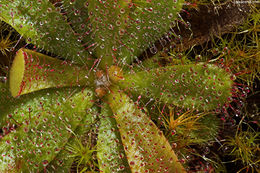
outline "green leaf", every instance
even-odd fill
[[[12,97],[8,87],[7,83],[1,83],[0,81],[0,128],[2,128],[2,124],[3,124],[7,117],[2,116],[5,114],[5,116],[10,109],[10,104],[12,104],[12,103],[15,99]]]
[[[75,157],[71,157],[71,152],[65,148],[69,147],[67,146],[73,146],[78,145],[78,138],[81,140],[85,140],[81,138],[85,137],[85,134],[91,129],[91,125],[95,122],[98,115],[98,113],[96,107],[93,106],[92,108],[87,111],[86,116],[84,116],[83,115],[82,120],[75,131],[75,132],[70,138],[67,144],[65,145],[63,150],[59,152],[57,156],[53,160],[46,168],[47,172],[51,172],[66,173],[70,172],[71,168],[72,165],[76,158]]]
[[[90,36],[91,30],[91,26],[88,14],[88,1],[84,0],[75,0],[71,1],[67,0],[68,1],[62,1],[62,7],[65,11],[68,18],[69,23],[71,24],[72,28],[75,32],[79,41],[80,39],[82,44],[87,49],[85,50],[91,51],[91,49],[93,42],[92,38]]]
[[[106,173],[115,172],[122,172],[124,173],[131,172],[128,164],[127,161],[120,136],[118,128],[117,128],[115,119],[113,117],[113,113],[109,106],[107,104],[103,104],[100,120],[101,123],[99,129],[97,145],[97,155],[99,162],[99,168],[102,172]]]
[[[231,74],[220,68],[214,65],[208,64],[191,64],[189,65],[178,65],[166,67],[157,68],[139,72],[130,72],[124,76],[124,80],[120,80],[119,84],[122,88],[127,89],[131,92],[136,95],[140,94],[145,97],[154,99],[157,102],[172,104],[185,108],[203,110],[210,110],[215,109],[221,107],[224,103],[228,102],[228,100],[231,95],[231,91],[233,82],[230,78]]]
[[[83,64],[89,63],[90,64],[88,59],[90,56],[82,47],[76,36],[74,32],[68,23],[66,17],[60,13],[61,9],[60,8],[56,8],[47,0],[34,0],[36,1],[26,0],[21,1],[19,0],[2,0],[0,7],[0,19],[11,25],[14,28],[23,36],[26,38],[28,43],[32,43],[40,48],[72,61]]]
[[[174,173],[181,172],[185,172],[184,168],[182,167],[170,145],[166,139],[163,134],[156,126],[147,116],[146,114],[139,109],[137,107],[129,97],[120,90],[113,88],[110,95],[106,98],[113,112],[120,131],[121,137],[131,170],[133,172],[169,172]]]
[[[72,86],[89,85],[93,84],[94,80],[94,75],[90,72],[86,66],[79,66],[72,64],[69,62],[59,60],[45,55],[34,51],[21,48],[17,53],[10,70],[10,91],[14,97],[24,94],[43,89],[54,87],[60,88],[61,87]]]
[[[92,36],[94,39],[96,57],[102,59],[100,66],[105,69],[106,65],[109,66],[114,63],[118,63],[117,59],[124,63],[131,63],[135,57],[148,48],[152,46],[154,42],[168,32],[182,6],[183,0],[173,1],[169,1],[163,0],[154,2],[154,1],[139,0],[105,1],[98,0],[96,1],[89,1],[89,15],[93,31]]]
[[[91,33],[93,40],[94,38],[95,49],[94,51],[96,56],[101,59],[101,65],[104,69],[107,65],[109,66],[113,64],[113,60],[117,55],[116,49],[121,45],[119,41],[121,39],[121,35],[118,33],[127,25],[124,21],[128,19],[127,17],[130,9],[129,9],[124,5],[128,3],[128,0],[124,1],[105,1],[98,0],[94,1],[88,1],[89,15],[93,31],[95,31]],[[125,14],[120,15],[120,9],[125,10]],[[118,22],[119,24],[115,23]],[[122,9],[121,7],[122,4]]]
[[[125,58],[125,62],[130,62],[137,56],[138,56],[149,48],[150,52],[154,54],[158,52],[156,47],[154,46],[155,41],[159,41],[162,46],[166,46],[166,40],[163,39],[162,36],[170,37],[172,36],[169,31],[175,24],[177,16],[181,9],[184,2],[184,0],[160,0],[156,1],[140,0],[134,0],[133,3],[134,7],[131,12],[129,16],[130,19],[128,23],[127,30],[128,34],[124,34],[122,40],[123,44],[124,44],[120,53],[120,57]],[[131,57],[125,57],[130,56]]]
[[[43,90],[33,94],[23,96],[18,100],[23,100],[10,107],[14,108],[6,114],[1,114],[1,117],[8,117],[11,119],[5,121],[7,125],[15,124],[16,128],[5,134],[0,143],[0,172],[33,172],[41,170],[51,162],[67,142],[71,134],[80,123],[83,117],[86,116],[86,109],[90,108],[94,104],[90,101],[93,99],[94,94],[90,89],[71,88],[63,89],[55,89]]]

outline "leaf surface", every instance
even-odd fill
[[[112,65],[114,63],[130,63],[145,50],[150,47],[153,49],[153,43],[169,31],[170,28],[182,6],[183,0],[173,0],[151,1],[139,0],[105,1],[98,0],[94,1],[89,1],[89,10],[88,10],[92,28],[92,37],[94,40],[96,56],[102,60],[100,64],[102,68]]]
[[[137,107],[129,97],[120,90],[113,88],[111,94],[107,98],[109,104],[113,112],[120,131],[121,137],[131,170],[133,172],[168,172],[175,173],[185,172],[184,168],[182,167],[170,145],[166,139],[163,134],[152,121],[148,118],[146,114],[137,108]]]
[[[124,80],[120,80],[119,84],[122,88],[126,89],[136,95],[140,94],[145,97],[154,99],[157,102],[172,104],[185,108],[203,110],[210,110],[220,108],[224,103],[228,102],[228,99],[231,95],[231,91],[233,83],[231,79],[231,74],[220,68],[214,65],[208,64],[191,64],[189,65],[178,65],[145,70],[146,71],[134,72],[130,72],[124,76]]]
[[[120,134],[118,128],[117,128],[115,119],[113,117],[113,113],[109,106],[107,104],[103,104],[102,111],[100,117],[100,121],[101,123],[99,129],[97,145],[97,156],[99,161],[99,165],[100,165],[99,169],[105,173],[116,172],[127,173],[127,172],[131,173],[130,168],[128,164],[124,150],[120,136]]]
[[[62,61],[48,56],[34,51],[21,48],[17,53],[13,62],[12,66],[10,70],[10,91],[14,97],[24,94],[43,89],[55,87],[57,88],[71,86],[89,85],[93,85],[94,79],[93,73],[85,66],[79,66],[67,61]]]
[[[92,30],[89,17],[88,14],[88,1],[84,0],[76,0],[70,1],[66,0],[61,2],[62,3],[62,7],[65,11],[72,28],[77,36],[78,40],[80,40],[82,44],[85,48],[87,51],[91,51],[91,47],[93,46],[93,41],[90,34]]]
[[[57,155],[46,168],[47,172],[51,172],[66,173],[70,172],[72,168],[73,162],[77,159],[74,157],[72,157],[71,150],[70,152],[67,148],[70,146],[78,146],[79,144],[78,142],[84,141],[84,140],[86,133],[88,133],[92,126],[95,122],[97,118],[98,114],[97,110],[95,106],[92,107],[92,108],[87,111],[85,116],[83,116],[81,121],[77,128],[75,129],[75,133],[73,134],[72,135],[66,145],[63,147],[64,149],[60,151]]]
[[[91,56],[83,49],[74,32],[67,21],[66,17],[60,13],[62,9],[56,8],[47,0],[33,0],[35,1],[27,0],[1,0],[0,11],[0,19],[11,25],[18,32],[27,39],[27,43],[32,43],[40,48],[72,61],[82,64],[90,63],[88,59]]]
[[[14,124],[15,128],[8,131],[0,142],[0,172],[34,172],[37,170],[41,170],[48,165],[63,148],[63,147],[67,142],[71,134],[80,123],[83,117],[86,116],[86,109],[90,108],[93,104],[91,101],[94,95],[92,91],[88,89],[79,90],[81,88],[65,88],[63,89],[52,89],[39,91],[38,93],[27,95],[20,98],[17,104],[9,105],[12,109],[7,113],[1,114],[1,117],[9,117],[4,121],[7,129],[10,124]]]

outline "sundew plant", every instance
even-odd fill
[[[26,43],[25,47],[20,47],[16,54],[4,81],[0,83],[0,125],[2,129],[0,144],[0,172],[102,172],[106,173],[115,172],[129,172],[138,173],[159,172],[178,173],[188,171],[187,165],[183,164],[181,158],[183,153],[169,141],[168,130],[177,131],[179,128],[182,135],[186,127],[190,129],[189,134],[198,137],[200,132],[191,131],[204,122],[204,132],[210,125],[210,121],[214,114],[222,112],[230,103],[234,94],[234,83],[235,77],[229,69],[213,61],[189,61],[177,60],[162,64],[155,61],[160,59],[155,42],[159,42],[163,47],[173,37],[177,37],[172,29],[181,19],[180,12],[185,4],[183,0],[28,0],[0,0],[0,19],[11,26],[19,33]],[[138,57],[146,51],[153,53],[154,57],[141,61]],[[160,122],[166,126],[162,128],[156,118],[160,115],[165,115],[165,119]],[[193,123],[185,123],[192,119]]]

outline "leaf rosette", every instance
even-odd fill
[[[0,0],[0,19],[11,25],[18,32],[30,43],[36,46],[36,51],[23,48],[18,51],[11,67],[8,84],[1,84],[0,122],[3,132],[0,144],[0,172],[30,172],[51,171],[68,172],[73,164],[74,159],[66,149],[76,145],[75,134],[83,136],[87,128],[95,123],[99,124],[97,132],[96,153],[100,172],[186,172],[163,134],[144,111],[140,109],[126,93],[150,97],[159,102],[203,110],[212,110],[224,104],[229,96],[232,85],[229,73],[213,65],[194,64],[152,68],[134,71],[125,70],[142,52],[149,48],[155,52],[154,42],[164,36],[169,36],[169,30],[174,24],[177,16],[183,4],[183,0],[170,0],[150,1],[140,0],[108,1],[99,0],[91,1],[75,0],[50,2],[46,0],[29,1],[9,0]],[[43,49],[56,57],[56,59],[38,52]],[[96,103],[100,107],[96,110]]]

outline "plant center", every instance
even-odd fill
[[[117,83],[119,80],[123,80],[123,73],[121,68],[117,66],[111,66],[107,71],[107,72],[102,71],[104,70],[97,70],[96,74],[95,85],[96,88],[95,91],[98,97],[102,97],[108,93],[110,85],[113,83]]]

